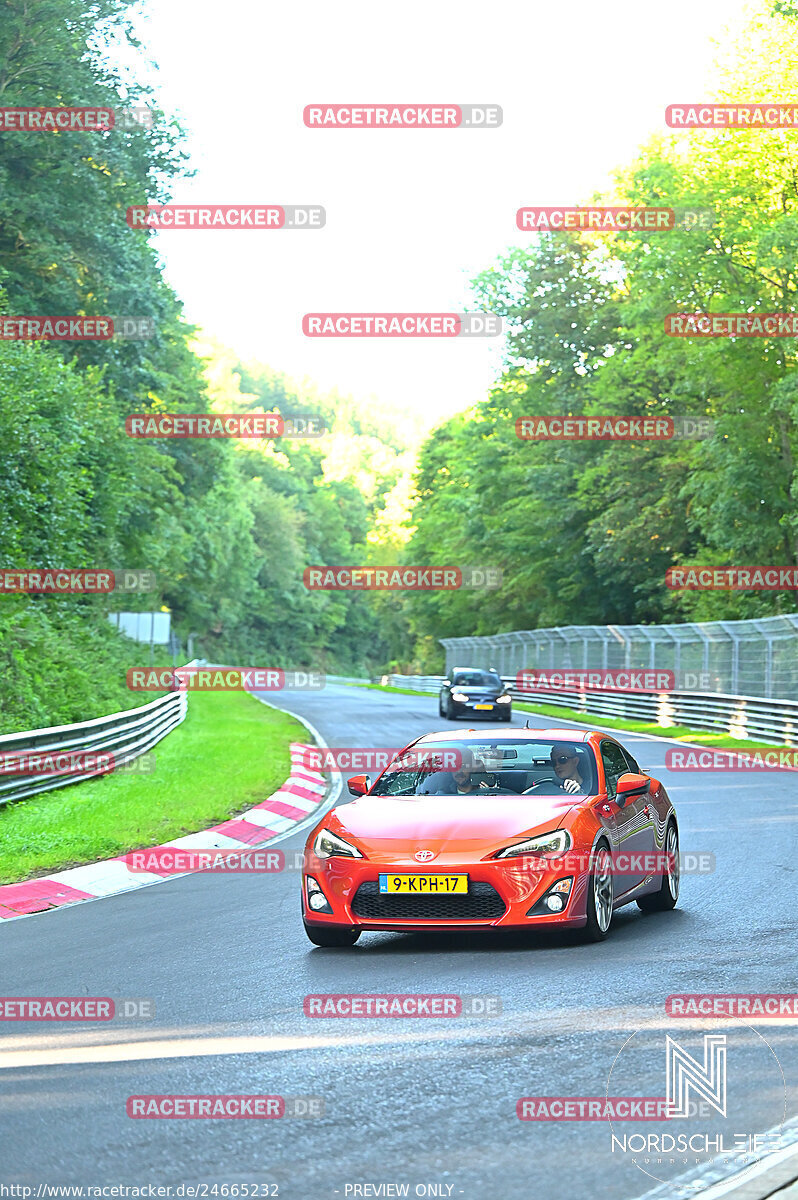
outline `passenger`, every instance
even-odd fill
[[[550,756],[550,761],[560,787],[568,793],[584,793],[586,785],[581,776],[579,769],[579,757],[575,746],[568,744],[561,744],[553,747]]]

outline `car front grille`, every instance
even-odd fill
[[[470,882],[468,893],[443,895],[413,895],[402,893],[380,893],[378,881],[368,881],[360,885],[352,904],[353,914],[358,917],[375,920],[409,920],[418,919],[461,920],[494,920],[504,915],[506,906],[500,895],[489,883],[480,881]]]

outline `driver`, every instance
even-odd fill
[[[435,772],[427,777],[418,787],[417,794],[471,794],[487,788],[487,783],[477,784],[473,777],[473,772],[484,770],[483,764],[476,758],[468,747],[463,747],[461,754],[461,765],[455,772],[441,771]]]
[[[579,757],[575,746],[571,744],[560,744],[552,747],[550,761],[559,786],[568,793],[577,793],[585,791],[585,783],[581,776],[579,769]]]
[[[478,784],[474,781],[473,772],[485,773],[485,766],[481,759],[475,757],[470,750],[464,749],[462,753],[462,760],[461,765],[453,774],[457,794],[468,794],[488,788],[488,784],[484,780]]]

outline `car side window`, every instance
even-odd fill
[[[634,773],[638,774],[642,773],[639,765],[632,755],[624,748],[622,748],[626,760],[629,765],[629,770]]]
[[[607,791],[610,798],[615,796],[618,778],[629,770],[623,751],[616,743],[602,741],[600,749],[606,780]]]

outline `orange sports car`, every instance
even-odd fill
[[[447,733],[425,735],[405,748],[373,782],[363,774],[347,781],[354,801],[336,805],[315,827],[307,840],[302,878],[302,914],[307,935],[317,947],[351,947],[365,930],[411,931],[474,928],[516,929],[541,925],[583,928],[590,941],[606,938],[615,909],[635,901],[642,910],[673,909],[679,893],[679,836],[676,812],[662,783],[642,772],[634,758],[610,735],[593,731],[510,729],[479,734],[474,730],[454,739]]]

